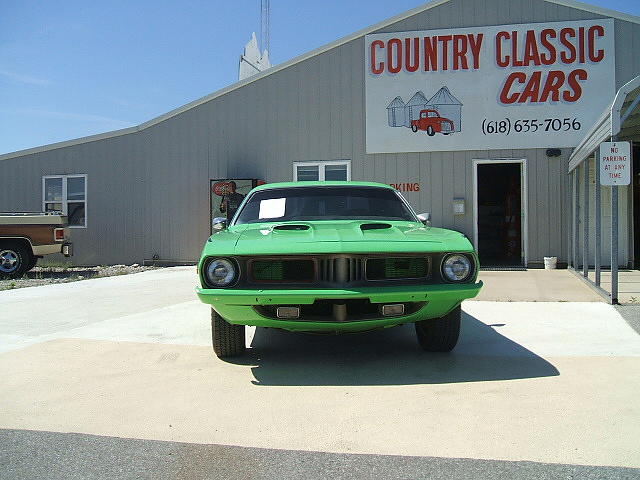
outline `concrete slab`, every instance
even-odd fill
[[[67,432],[158,440],[332,452],[519,460],[571,464],[640,467],[640,452],[636,447],[640,429],[638,395],[640,388],[640,338],[613,308],[602,303],[465,302],[461,342],[452,355],[427,355],[418,348],[412,326],[363,334],[334,337],[296,334],[264,329],[247,329],[251,347],[246,357],[226,362],[213,357],[210,345],[208,309],[194,298],[195,271],[190,267],[0,293],[0,344],[0,376],[4,382],[0,399],[0,428]]]
[[[620,270],[618,277],[618,301],[622,304],[640,304],[640,270]],[[601,272],[601,287],[606,291],[610,293],[611,291],[611,271]],[[595,281],[595,272],[592,270],[588,272],[588,277],[591,281]]]
[[[636,400],[640,381],[634,375],[640,364],[637,357],[547,357],[483,357],[458,355],[430,358],[417,351],[389,347],[376,354],[369,342],[337,345],[321,342],[312,349],[303,343],[304,350],[277,352],[259,349],[241,363],[226,363],[212,358],[208,347],[106,342],[87,340],[57,340],[0,355],[0,371],[5,380],[0,412],[0,427],[94,434],[134,438],[334,452],[419,455],[639,467],[638,443],[640,408]]]
[[[513,301],[530,302],[604,302],[603,298],[596,293],[567,270],[541,270],[532,269],[524,271],[481,271],[479,277],[484,282],[484,286],[476,300],[485,301],[502,301],[509,302]]]

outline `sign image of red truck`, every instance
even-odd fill
[[[429,136],[433,136],[437,133],[442,133],[446,136],[455,131],[453,121],[447,118],[441,117],[437,110],[429,109],[425,109],[420,111],[419,119],[411,120],[411,130],[414,132],[418,132],[418,130],[425,131]]]

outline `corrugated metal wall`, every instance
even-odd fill
[[[541,262],[544,255],[556,255],[566,262],[568,213],[566,168],[569,151],[564,149],[562,157],[546,158],[544,144],[541,149],[380,154],[365,154],[364,67],[364,38],[359,38],[230,92],[140,132],[1,161],[7,187],[0,190],[0,210],[40,210],[42,174],[88,173],[88,228],[73,230],[76,252],[75,261],[82,264],[136,262],[158,255],[162,259],[195,260],[209,231],[209,178],[262,178],[270,182],[291,180],[293,161],[351,159],[353,180],[370,180],[388,183],[421,182],[421,191],[405,194],[418,211],[432,211],[434,225],[456,229],[473,236],[473,159],[526,158],[528,198],[528,260]],[[601,18],[594,14],[537,0],[455,0],[386,27],[383,32]],[[640,72],[640,25],[616,20],[616,79],[618,87]],[[454,217],[451,202],[454,197],[465,197],[467,215]]]

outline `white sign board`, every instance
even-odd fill
[[[630,142],[603,142],[600,146],[600,184],[605,186],[622,185],[629,185],[631,178],[631,171],[632,167],[631,163]]]
[[[564,22],[373,34],[365,36],[366,153],[381,153],[497,149],[575,147],[613,98],[615,90],[614,24],[612,18],[588,21]]]

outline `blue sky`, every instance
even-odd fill
[[[260,0],[210,1],[110,0],[101,2],[69,0],[62,1],[0,0],[0,153],[4,153],[136,125],[237,81],[238,58],[251,33],[260,29]],[[277,64],[404,11],[423,4],[421,0],[336,0],[310,1],[271,0],[271,61]],[[640,16],[640,0],[591,0],[592,4]]]

